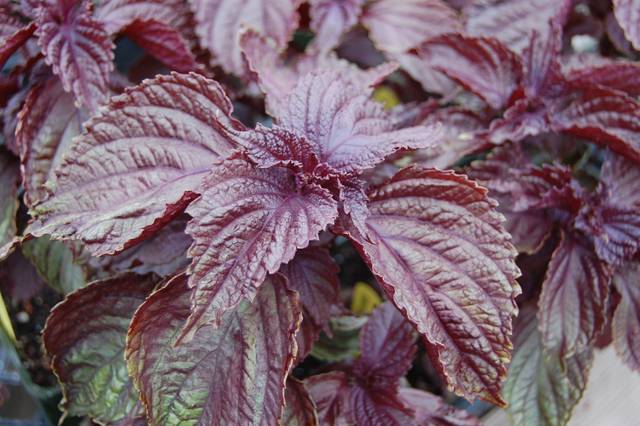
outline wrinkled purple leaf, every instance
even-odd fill
[[[616,272],[613,278],[613,282],[617,290],[621,296],[621,300],[615,312],[613,320],[613,340],[616,351],[626,365],[633,370],[640,371],[640,285],[638,278],[640,271],[640,263],[634,262],[626,265]]]
[[[186,210],[193,218],[187,226],[187,232],[195,240],[189,251],[191,259],[189,286],[195,287],[191,314],[182,335],[192,337],[199,327],[208,323],[217,324],[226,310],[234,307],[244,299],[252,300],[267,275],[277,272],[281,265],[292,260],[297,249],[304,248],[337,218],[337,204],[328,191],[314,184],[297,187],[289,171],[282,168],[258,169],[244,160],[227,160],[223,163],[216,165],[204,181],[202,195]]]
[[[310,9],[311,21],[310,28],[316,34],[308,49],[313,52],[326,52],[335,48],[339,43],[342,36],[356,24],[361,13],[364,0],[310,0]]]
[[[231,116],[232,104],[217,83],[196,74],[181,75],[173,74],[146,81],[111,100],[107,108],[88,122],[86,132],[77,140],[57,171],[57,180],[53,195],[32,211],[38,219],[30,229],[36,235],[51,234],[57,238],[75,238],[83,240],[93,255],[113,254],[133,245],[174,217],[194,198],[200,182],[214,161],[230,152],[232,147],[223,128],[241,127]]]
[[[285,393],[285,382],[295,354],[294,336],[301,317],[295,294],[287,290],[282,279],[271,277],[264,282],[252,303],[246,301],[224,315],[219,328],[205,327],[198,330],[191,341],[177,345],[177,337],[190,315],[191,294],[186,275],[179,275],[149,297],[136,313],[129,329],[126,351],[128,369],[141,395],[151,424],[228,424],[267,425],[278,424],[283,413]]]

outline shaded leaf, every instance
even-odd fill
[[[418,425],[431,426],[476,426],[480,425],[480,421],[463,410],[455,408],[447,404],[442,398],[418,389],[406,387],[399,389],[399,398],[406,406],[411,407],[414,411],[414,420]]]
[[[300,294],[300,300],[305,309],[309,313],[318,329],[326,326],[331,316],[333,308],[340,304],[340,284],[338,274],[338,267],[326,249],[318,247],[309,247],[297,251],[293,260],[281,267],[280,271],[287,279],[289,288],[296,291]]]
[[[361,328],[367,323],[367,317],[362,317],[347,315],[338,316],[332,317],[329,324],[330,335],[326,334],[321,334],[319,340],[313,347],[311,353],[314,357],[326,362],[338,362],[353,359],[360,351],[360,343],[359,336]]]
[[[444,33],[461,31],[462,27],[455,11],[442,0],[407,0],[400,2],[392,0],[376,0],[369,3],[365,9],[361,21],[369,29],[370,37],[378,49],[389,52],[405,52],[415,47],[430,38]]]
[[[413,411],[408,407],[404,405],[398,397],[396,392],[385,388],[375,391],[354,383],[351,387],[349,394],[349,405],[348,416],[352,424],[367,426],[411,426],[415,424],[413,420]]]
[[[22,245],[22,250],[24,254],[33,264],[36,268],[39,274],[46,282],[49,285],[61,294],[68,294],[83,287],[86,282],[85,270],[75,261],[73,252],[70,247],[61,242],[49,239],[48,237],[41,237],[26,241]]]
[[[318,425],[318,421],[316,413],[315,405],[308,393],[302,382],[289,376],[286,383],[285,396],[285,408],[281,424],[283,426],[313,426]]]
[[[158,282],[149,276],[125,275],[120,277],[96,282],[71,294],[54,308],[47,321],[43,336],[45,347],[51,358],[53,369],[61,383],[64,397],[61,405],[70,415],[83,416],[87,415],[103,423],[124,422],[144,415],[132,382],[128,376],[124,356],[126,334],[133,314]]]
[[[319,421],[321,425],[335,426],[345,424],[346,421],[345,410],[349,403],[347,398],[349,394],[349,381],[348,376],[343,372],[335,371],[327,373],[312,376],[304,380],[304,384],[316,406]]]
[[[173,74],[169,76],[159,76],[127,90],[123,95],[112,98],[107,108],[88,122],[85,133],[75,141],[71,151],[58,168],[56,186],[51,197],[31,211],[38,219],[30,228],[35,235],[51,234],[56,238],[75,238],[83,240],[94,255],[117,253],[143,239],[179,213],[193,199],[202,178],[215,160],[231,151],[232,145],[223,128],[241,126],[230,117],[232,106],[219,84],[196,74],[181,75]]]
[[[589,249],[584,247],[570,235],[563,234],[560,244],[555,250],[548,267],[538,304],[539,308],[538,318],[542,341],[545,349],[565,358],[581,353],[592,345],[606,320],[605,316],[610,282],[610,271]]]
[[[369,386],[373,389],[384,388],[388,387],[393,389],[400,378],[404,376],[412,364],[416,349],[415,341],[416,335],[412,327],[391,303],[387,302],[375,309],[361,332],[361,353],[354,366],[354,374],[361,378],[375,378]]]
[[[449,172],[415,168],[403,169],[389,181],[369,194],[371,215],[367,221],[371,243],[356,235],[351,235],[387,294],[424,337],[433,361],[452,390],[469,398],[481,397],[499,404],[503,403],[499,391],[510,355],[511,318],[517,311],[514,298],[520,291],[514,279],[520,274],[514,262],[516,252],[501,224],[503,219],[495,210],[496,203],[486,196],[487,191],[462,176]]]
[[[527,425],[536,426],[542,424],[553,426],[566,424],[574,407],[580,399],[585,388],[593,356],[591,348],[564,359],[553,353],[547,355],[543,350],[543,346],[534,318],[529,318],[520,335],[504,388],[504,395],[509,405],[507,409],[514,425]]]
[[[18,196],[18,187],[20,183],[20,171],[19,166],[7,151],[2,150],[0,153],[0,247],[10,244],[17,232],[16,217],[19,205]]]
[[[279,50],[284,50],[293,32],[297,27],[299,18],[297,12],[300,0],[213,0],[192,0],[192,6],[196,22],[196,32],[200,39],[201,45],[210,51],[214,65],[219,65],[227,72],[242,76],[246,74],[245,64],[243,60],[239,43],[242,31],[246,28],[252,28],[259,33],[272,39]]]
[[[53,0],[42,3],[38,11],[37,24],[38,42],[42,49],[47,64],[51,65],[53,72],[59,76],[65,91],[73,93],[78,106],[83,106],[93,113],[106,100],[108,93],[107,87],[109,74],[114,68],[113,62],[114,56],[113,50],[115,47],[101,23],[91,17],[85,3],[67,0]]]
[[[439,126],[419,126],[395,130],[389,116],[382,105],[371,100],[368,91],[364,91],[344,76],[334,72],[311,73],[300,80],[288,99],[288,114],[280,118],[280,124],[305,136],[312,145],[320,162],[326,163],[338,172],[346,174],[375,166],[391,154],[402,149],[424,148],[432,145],[438,141],[441,135]]]
[[[46,285],[40,277],[32,264],[24,256],[21,250],[16,250],[10,253],[7,253],[7,257],[0,264],[0,288],[4,297],[15,303],[27,301],[37,294]]]
[[[616,351],[624,363],[633,370],[640,371],[640,284],[638,281],[640,270],[640,264],[636,262],[630,262],[621,268],[614,274],[613,283],[621,296],[621,300],[614,314],[612,327],[613,331],[613,340]]]
[[[635,49],[640,50],[640,3],[636,0],[613,0],[613,8],[615,16],[619,24],[622,28],[627,38],[633,45]]]
[[[444,73],[470,91],[481,97],[494,109],[501,109],[506,106],[522,79],[522,65],[518,57],[505,46],[497,40],[492,38],[479,38],[467,37],[460,34],[448,34],[430,40],[419,48],[421,54],[431,58],[430,66]]]
[[[190,275],[189,282],[195,289],[192,300],[193,305],[191,314],[183,332],[183,336],[191,336],[199,327],[208,323],[217,324],[226,310],[234,307],[244,299],[252,300],[267,275],[277,272],[281,265],[293,259],[297,249],[304,248],[337,217],[337,204],[328,191],[314,184],[298,187],[289,171],[281,168],[257,169],[248,162],[239,159],[226,161],[215,166],[204,181],[202,195],[186,210],[193,218],[187,226],[187,232],[195,240],[189,251],[189,255],[193,260],[189,270]]]
[[[285,382],[295,354],[294,336],[301,317],[295,294],[286,289],[283,280],[273,277],[264,282],[253,303],[246,301],[224,314],[219,328],[205,327],[199,329],[191,341],[176,346],[178,336],[189,316],[191,292],[185,275],[179,275],[149,297],[136,313],[130,327],[127,342],[126,357],[129,371],[141,393],[141,397],[146,407],[149,422],[154,425],[189,425],[218,423],[227,424],[266,425],[277,424],[283,413]]]
[[[187,40],[175,29],[169,25],[156,19],[135,19],[123,29],[123,33],[152,56],[164,64],[170,69],[180,72],[188,72],[196,69],[197,65],[196,60],[189,47]]]
[[[565,132],[578,137],[582,137],[604,146],[636,162],[640,162],[640,104],[633,99],[618,92],[597,87],[574,92],[559,102],[551,113],[552,120],[551,125],[553,130],[560,132]]]

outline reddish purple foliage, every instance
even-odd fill
[[[63,390],[65,412],[112,424],[265,424],[445,425],[476,424],[477,420],[421,389],[426,383],[439,393],[507,405],[516,424],[565,423],[584,390],[594,345],[613,342],[624,363],[640,370],[640,293],[638,283],[640,251],[640,102],[639,29],[640,2],[632,0],[573,2],[569,0],[191,0],[25,0],[0,5],[0,114],[5,150],[0,151],[0,249],[5,293],[19,303],[45,282],[56,289],[76,289],[52,312],[43,336]],[[344,303],[351,299],[356,310],[362,280],[371,282],[385,302],[366,318],[353,316]],[[414,361],[416,353],[425,353],[437,380]],[[526,312],[514,339],[513,320],[522,306]]]

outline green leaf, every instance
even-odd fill
[[[124,357],[124,351],[127,328],[135,311],[155,286],[156,281],[153,277],[130,274],[111,279],[95,282],[71,294],[54,308],[46,324],[43,336],[45,346],[51,358],[52,366],[61,384],[63,396],[60,407],[68,414],[78,416],[89,416],[99,423],[132,424],[144,413],[133,384],[128,375]]]
[[[507,410],[515,426],[535,426],[542,425],[555,426],[564,425],[568,422],[572,410],[580,399],[585,388],[592,360],[593,353],[592,348],[564,360],[564,369],[560,357],[556,354],[544,353],[536,322],[532,315],[521,334],[502,393],[509,404]]]
[[[9,246],[15,237],[17,229],[16,224],[16,214],[18,207],[17,191],[20,178],[20,171],[17,162],[12,160],[11,156],[3,150],[0,153],[0,247],[7,248],[3,251],[6,256],[10,251]]]
[[[49,239],[49,237],[40,237],[23,243],[22,248],[23,254],[29,259],[45,282],[57,291],[63,294],[68,294],[83,287],[86,281],[85,272],[81,266],[76,264],[72,250],[65,243],[58,241]]]
[[[359,336],[360,330],[367,321],[368,317],[346,316],[339,316],[331,319],[329,323],[332,334],[331,338],[323,332],[318,342],[313,347],[311,354],[318,359],[329,362],[335,362],[344,361],[353,358],[359,354],[360,350],[360,343]]]

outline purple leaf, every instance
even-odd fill
[[[367,221],[371,243],[356,235],[351,235],[387,294],[424,337],[433,361],[452,390],[468,398],[480,397],[499,404],[504,403],[499,392],[510,355],[510,337],[512,317],[517,311],[514,299],[520,290],[515,280],[519,273],[514,261],[517,254],[501,224],[503,217],[495,211],[496,203],[487,197],[487,191],[462,176],[433,169],[408,168],[401,171],[388,182],[369,193],[371,215]]]
[[[190,49],[187,41],[176,29],[161,21],[154,19],[135,19],[123,29],[123,33],[152,56],[157,59],[171,69],[180,72],[188,72],[197,68],[196,60]]]
[[[193,240],[185,232],[188,217],[184,217],[174,220],[159,230],[150,238],[109,259],[109,268],[117,272],[132,271],[141,274],[152,272],[160,276],[169,276],[174,274],[178,271],[187,267],[189,263],[187,256],[187,251]]]
[[[364,0],[310,0],[310,9],[311,21],[310,28],[316,34],[308,49],[313,52],[327,52],[335,48],[340,42],[341,37],[356,24],[361,13]]]
[[[318,422],[315,405],[302,382],[290,376],[286,381],[285,398],[285,408],[282,420],[281,425],[286,426],[317,426]]]
[[[24,177],[23,185],[25,190],[24,201],[27,206],[32,207],[46,198],[48,194],[45,183],[55,181],[55,169],[61,165],[64,156],[71,150],[72,139],[81,132],[81,124],[87,117],[87,113],[74,105],[73,95],[65,92],[59,79],[55,77],[51,77],[31,89],[18,116],[19,120],[16,131],[16,141],[19,147]]]
[[[447,404],[442,398],[415,388],[399,388],[399,398],[406,406],[410,407],[415,411],[414,418],[415,422],[419,425],[440,426],[480,426],[480,421],[461,409],[457,409]]]
[[[36,295],[46,284],[41,278],[35,268],[23,254],[20,250],[7,253],[6,257],[0,263],[0,288],[6,301],[10,301],[14,303],[18,303],[27,301]]]
[[[20,28],[11,34],[7,35],[0,35],[0,69],[2,69],[8,60],[17,50],[23,46],[36,30],[37,26],[34,22],[30,24]]]
[[[559,57],[562,47],[562,30],[556,25],[550,25],[549,30],[541,34],[536,30],[532,32],[528,46],[522,51],[522,59],[525,77],[524,82],[526,96],[532,99],[542,96],[551,96],[556,95],[564,90],[564,82],[559,61]]]
[[[362,17],[362,23],[369,29],[371,38],[377,48],[385,52],[405,52],[416,47],[431,37],[450,32],[457,32],[463,30],[456,12],[442,0],[407,0],[400,2],[392,0],[376,0],[369,3],[366,7]]]
[[[238,424],[269,425],[278,424],[283,413],[286,379],[295,355],[294,335],[301,317],[295,294],[287,290],[282,279],[271,277],[264,282],[252,303],[245,301],[222,317],[220,328],[206,327],[200,328],[190,341],[177,345],[177,337],[190,315],[192,290],[187,284],[187,278],[184,274],[176,277],[150,296],[138,310],[131,323],[127,339],[126,358],[129,371],[141,395],[151,424]]]
[[[95,14],[95,18],[103,23],[106,31],[111,35],[120,33],[126,27],[136,20],[154,20],[166,24],[175,29],[183,32],[193,26],[192,22],[191,13],[188,4],[182,0],[109,0],[100,2],[96,8]]]
[[[61,303],[55,307],[47,321],[43,335],[43,339],[55,373],[62,385],[64,397],[62,406],[70,415],[83,416],[87,415],[102,423],[116,423],[144,415],[124,361],[125,337],[133,314],[158,282],[150,276],[125,275],[117,278],[96,282],[71,294]]]
[[[459,34],[448,34],[430,40],[419,49],[421,55],[425,55],[431,58],[430,66],[444,73],[470,91],[481,97],[494,109],[501,109],[507,105],[510,99],[522,80],[522,65],[518,57],[505,46],[496,39],[467,37]]]
[[[587,87],[591,85],[595,85],[625,93],[631,96],[636,97],[640,96],[640,66],[636,63],[628,61],[618,61],[597,65],[580,67],[571,70],[567,75],[567,79],[577,86]]]
[[[289,288],[299,293],[301,303],[312,319],[316,327],[321,328],[326,326],[332,314],[332,308],[340,304],[340,285],[338,275],[338,268],[327,250],[319,247],[309,247],[298,251],[290,262],[282,266],[280,271],[287,279]]]
[[[221,66],[226,72],[242,76],[246,74],[246,68],[242,56],[239,42],[242,31],[246,28],[252,28],[260,34],[271,38],[275,43],[278,50],[284,50],[293,32],[297,28],[299,19],[297,10],[301,0],[259,0],[255,1],[243,0],[193,0],[191,4],[194,12],[196,23],[196,32],[203,47],[207,48],[211,52],[213,64]]]
[[[539,301],[539,326],[543,345],[545,349],[563,358],[567,358],[583,351],[592,345],[605,322],[605,317],[611,274],[609,269],[592,252],[571,236],[564,233],[560,243],[554,252],[548,267]]]
[[[16,216],[19,206],[18,193],[18,189],[20,182],[20,170],[17,161],[9,154],[5,150],[0,150],[0,243],[0,247],[5,247],[5,245],[10,244],[16,235],[17,231]]]
[[[596,87],[574,92],[557,104],[554,111],[550,112],[553,130],[559,132],[565,132],[578,137],[583,137],[608,148],[636,162],[640,162],[640,104],[633,99],[618,92]]]
[[[640,2],[637,0],[613,0],[613,8],[615,16],[619,24],[622,28],[627,38],[633,45],[635,49],[640,50]]]
[[[411,77],[419,83],[425,91],[446,96],[453,94],[458,87],[457,84],[443,74],[432,67],[431,64],[432,58],[427,54],[430,53],[419,49],[415,52],[386,53],[388,57],[399,64],[403,70],[407,72]]]
[[[346,415],[349,404],[348,398],[350,391],[349,377],[344,372],[334,371],[325,374],[315,375],[305,379],[304,384],[316,406],[319,421],[320,425],[335,426],[346,424]]]
[[[192,310],[182,335],[191,337],[199,327],[209,323],[217,324],[226,310],[234,307],[244,299],[252,300],[267,275],[277,272],[281,265],[292,260],[297,249],[304,248],[337,218],[337,203],[328,191],[314,184],[298,187],[289,171],[283,168],[257,169],[247,161],[239,160],[228,160],[215,166],[204,181],[202,195],[186,210],[193,218],[187,226],[187,232],[195,240],[188,253],[193,260],[190,269],[189,285],[195,287]]]
[[[582,196],[583,190],[572,177],[572,172],[570,168],[562,164],[551,163],[538,167],[530,165],[514,171],[517,175],[517,186],[511,191],[514,200],[512,210],[516,212],[525,212],[535,209],[558,208],[573,214],[578,212],[583,203]]]
[[[230,117],[232,106],[219,84],[196,74],[183,75],[174,74],[147,81],[112,99],[105,110],[90,120],[83,135],[74,141],[74,145],[57,170],[57,182],[52,196],[33,210],[38,219],[30,228],[35,235],[50,233],[57,238],[74,238],[83,240],[94,255],[114,254],[143,239],[174,217],[194,198],[200,182],[215,160],[230,153],[232,146],[226,134],[228,128],[240,128],[240,124]]]
[[[60,77],[65,91],[73,93],[78,106],[83,106],[93,113],[107,99],[109,74],[113,70],[114,46],[102,24],[91,17],[88,11],[88,5],[74,0],[47,0],[38,10],[38,41],[47,62],[52,68],[53,72]]]
[[[301,79],[288,99],[288,113],[279,119],[280,124],[305,136],[312,145],[320,162],[326,163],[339,173],[348,174],[372,167],[381,162],[388,156],[401,149],[427,148],[437,142],[441,135],[439,126],[418,126],[395,131],[392,121],[382,105],[371,100],[368,93],[345,77],[335,72],[311,73]]]
[[[354,367],[354,374],[362,379],[371,378],[369,386],[373,389],[388,387],[393,389],[401,377],[405,375],[412,364],[416,349],[415,341],[416,335],[412,327],[391,303],[384,303],[374,311],[361,332],[361,355],[356,361]]]
[[[354,383],[351,387],[349,395],[349,402],[350,408],[348,412],[348,417],[351,421],[351,423],[360,426],[411,426],[415,425],[413,418],[413,411],[408,407],[406,407],[398,397],[396,390],[390,391],[384,388],[374,391]]]
[[[519,53],[529,44],[529,38],[533,31],[537,31],[546,40],[550,20],[563,24],[573,4],[572,0],[504,0],[502,1],[495,1],[477,2],[465,8],[464,12],[467,17],[466,24],[466,29],[470,35],[495,37],[515,51]]]
[[[613,340],[616,351],[626,365],[633,370],[640,371],[640,286],[638,282],[638,278],[640,271],[640,264],[636,262],[627,264],[617,271],[613,278],[613,282],[617,290],[621,296],[621,300],[616,309],[613,320]]]
[[[252,30],[243,32],[240,42],[243,54],[251,70],[256,76],[259,86],[266,96],[266,109],[271,116],[277,118],[287,114],[287,98],[297,84],[298,80],[312,71],[325,70],[339,71],[349,76],[357,84],[366,89],[381,82],[386,76],[394,71],[397,65],[389,62],[367,70],[362,70],[355,65],[330,53],[309,55],[310,54],[301,55],[292,59],[286,59],[281,55],[273,41]]]

